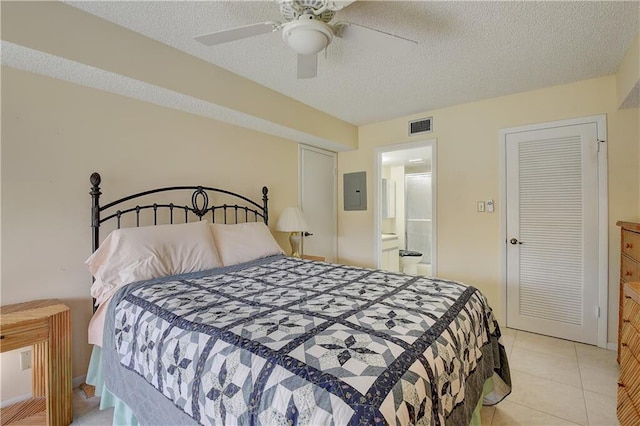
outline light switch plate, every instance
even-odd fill
[[[477,211],[480,212],[484,212],[485,210],[485,202],[483,201],[478,201],[477,204]]]

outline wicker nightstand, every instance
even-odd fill
[[[18,403],[0,410],[1,425],[13,423],[27,424],[68,425],[73,421],[72,400],[71,339],[71,315],[69,307],[54,298],[4,306],[0,307],[0,353],[33,345],[32,366],[32,399]]]

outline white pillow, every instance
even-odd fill
[[[228,266],[250,261],[272,255],[285,253],[275,240],[268,228],[263,222],[247,222],[249,223],[231,224],[211,224],[211,230],[221,261],[224,266]]]
[[[98,249],[85,261],[96,280],[92,286],[91,293],[98,304],[105,300],[122,286],[137,281],[210,269],[222,266],[209,227],[209,223],[205,221],[180,224],[151,226],[118,229],[110,233]]]

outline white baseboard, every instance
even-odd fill
[[[72,385],[73,389],[78,388],[81,384],[85,382],[86,378],[86,375],[81,375],[83,376],[74,377],[72,381]]]
[[[617,351],[618,349],[618,347],[617,342],[608,342],[607,345],[607,349],[613,351]]]
[[[10,399],[2,401],[0,401],[0,408],[4,408],[13,404],[24,401],[30,399],[33,395],[31,392],[26,394],[20,395]],[[81,376],[75,377],[72,380],[72,389],[79,388],[80,384],[84,383],[86,379],[86,374]]]
[[[4,408],[13,404],[21,402],[29,399],[32,398],[32,393],[30,393],[26,394],[20,395],[10,399],[3,401],[0,402],[0,408]]]

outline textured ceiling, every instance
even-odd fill
[[[337,13],[335,21],[348,21],[419,41],[419,45],[409,54],[381,51],[335,39],[319,58],[318,77],[299,81],[295,76],[296,55],[281,41],[280,33],[267,34],[212,47],[203,46],[192,38],[197,35],[269,20],[282,21],[276,3],[269,1],[240,1],[192,2],[154,1],[150,2],[108,1],[68,2],[71,5],[208,61],[353,124],[360,125],[462,103],[607,75],[614,74],[639,26],[640,2],[592,2],[574,1],[552,2],[433,2],[365,1],[359,0]]]

